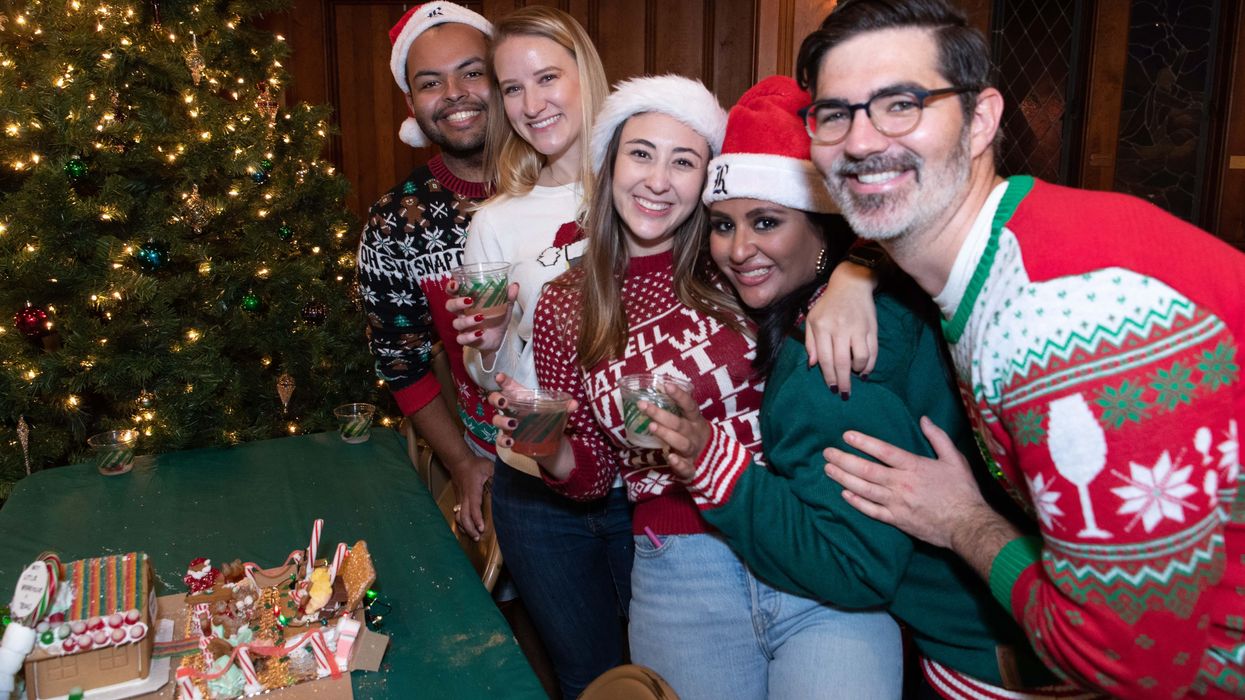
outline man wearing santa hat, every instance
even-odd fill
[[[492,25],[481,15],[451,2],[431,2],[410,9],[391,30],[390,70],[404,95],[411,114],[401,125],[400,140],[416,148],[436,145],[441,151],[372,205],[364,227],[357,258],[360,293],[368,322],[369,345],[376,362],[376,374],[388,384],[400,408],[450,471],[460,499],[455,509],[460,527],[477,540],[484,528],[481,507],[483,488],[492,474],[494,430],[490,423],[491,409],[463,369],[461,348],[456,344],[451,315],[445,311],[445,285],[453,268],[458,267],[473,205],[485,198],[483,150],[491,85],[486,59]],[[438,337],[442,338],[455,382],[459,415],[468,429],[464,439],[460,438],[431,367],[431,350]]]

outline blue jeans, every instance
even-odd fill
[[[712,534],[665,536],[659,549],[643,537],[636,537],[630,639],[633,662],[653,668],[669,682],[682,700],[737,700],[843,698],[858,700],[901,697],[903,660],[899,627],[885,612],[867,611],[848,612],[777,590],[756,579],[724,541]]]
[[[630,599],[632,562],[631,507],[623,488],[614,488],[607,497],[591,502],[574,501],[553,492],[539,479],[518,471],[497,460],[492,491],[494,524],[505,564],[551,658],[564,698],[573,699],[601,673],[625,662],[625,618]]]

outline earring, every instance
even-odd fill
[[[826,270],[827,265],[826,256],[827,254],[825,246],[820,251],[816,261],[815,274],[818,276],[822,275]]]

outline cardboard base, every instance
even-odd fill
[[[179,664],[179,659],[152,659],[152,674],[145,678],[102,688],[87,689],[86,696],[92,700],[121,700],[127,698],[137,698],[143,700],[177,700],[177,685],[172,682]],[[264,692],[265,699],[296,700],[354,700],[355,694],[350,685],[350,674],[348,670],[338,678],[324,678]],[[186,629],[186,594],[162,595],[157,600],[156,641],[166,641],[173,638],[174,631]],[[374,633],[361,634],[356,641],[356,651],[351,656],[351,669],[374,670],[380,666],[380,658],[388,644],[388,636]],[[64,695],[42,698],[36,700],[66,700]],[[356,658],[365,662],[364,667],[356,663]]]

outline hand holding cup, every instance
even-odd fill
[[[648,435],[660,441],[668,465],[679,479],[688,480],[694,478],[696,461],[711,437],[713,428],[701,414],[688,385],[678,380],[660,379],[664,401],[642,396],[636,400],[636,411],[649,420],[644,429]],[[629,430],[632,421],[628,421]]]
[[[462,346],[475,348],[481,352],[492,353],[499,349],[509,318],[511,305],[517,297],[519,285],[508,281],[510,265],[506,263],[473,263],[451,270],[452,279],[445,286],[450,297],[446,303],[446,310],[456,315],[452,325],[458,333],[455,340]]]
[[[497,446],[536,458],[552,457],[558,453],[568,416],[578,407],[578,403],[564,392],[529,388],[523,386],[503,373],[498,373],[497,378],[501,391],[490,392],[488,400],[498,411],[492,421],[499,431],[496,441]]]

